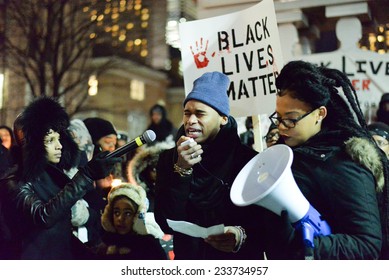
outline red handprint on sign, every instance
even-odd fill
[[[209,60],[206,56],[206,54],[208,47],[208,39],[206,42],[205,49],[203,49],[203,38],[200,38],[200,46],[196,40],[196,54],[194,51],[192,46],[190,46],[191,51],[194,58],[194,59],[196,66],[198,69],[203,68],[207,66],[209,62]]]

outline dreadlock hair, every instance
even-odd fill
[[[368,130],[367,125],[362,112],[356,92],[347,76],[341,71],[324,67],[319,67],[307,62],[301,61],[292,61],[285,65],[276,80],[276,86],[278,90],[278,96],[285,96],[284,90],[288,89],[290,96],[310,105],[314,109],[325,106],[328,113],[322,124],[323,129],[342,131],[347,138],[358,137],[368,139],[376,149],[381,161],[382,165],[384,180],[384,186],[382,189],[382,201],[380,207],[381,215],[386,219],[383,222],[383,234],[389,244],[389,195],[388,184],[389,180],[388,169],[388,160],[385,154],[378,147]],[[338,93],[343,92],[344,98]]]
[[[288,89],[293,97],[310,105],[313,110],[322,106],[326,106],[328,112],[327,116],[323,121],[322,127],[334,130],[341,130],[345,131],[347,136],[353,136],[366,137],[370,138],[367,130],[367,126],[360,108],[356,93],[346,75],[340,71],[335,69],[330,69],[323,67],[318,67],[310,63],[302,61],[293,61],[285,65],[276,81],[276,85],[279,91],[278,96],[284,96],[283,90]],[[341,87],[346,98],[350,105],[350,107],[338,93],[337,87]],[[354,113],[357,118],[358,124],[354,118]],[[353,114],[350,109],[354,110]]]

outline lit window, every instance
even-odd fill
[[[94,96],[97,95],[98,89],[98,81],[96,76],[95,75],[91,75],[89,78],[88,84],[89,88],[88,89],[88,93],[90,96]]]
[[[130,98],[134,100],[143,101],[144,99],[144,82],[137,80],[131,80],[130,91]]]

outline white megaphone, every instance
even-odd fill
[[[293,152],[287,145],[279,144],[268,148],[251,159],[239,173],[233,183],[230,194],[231,199],[234,204],[238,206],[245,206],[253,204],[263,207],[279,215],[285,210],[288,212],[289,219],[294,227],[302,230],[304,244],[308,247],[314,248],[313,237],[320,235],[329,235],[331,232],[330,228],[326,221],[322,220],[321,216],[315,208],[311,206],[298,187],[295,181],[291,170],[291,166],[293,159]]]

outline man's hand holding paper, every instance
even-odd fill
[[[200,226],[189,222],[183,221],[178,221],[167,219],[167,222],[170,228],[171,228],[175,231],[188,235],[193,237],[204,238],[204,239],[211,235],[216,235],[225,233],[224,232],[224,225],[222,224],[216,225],[206,228]]]

